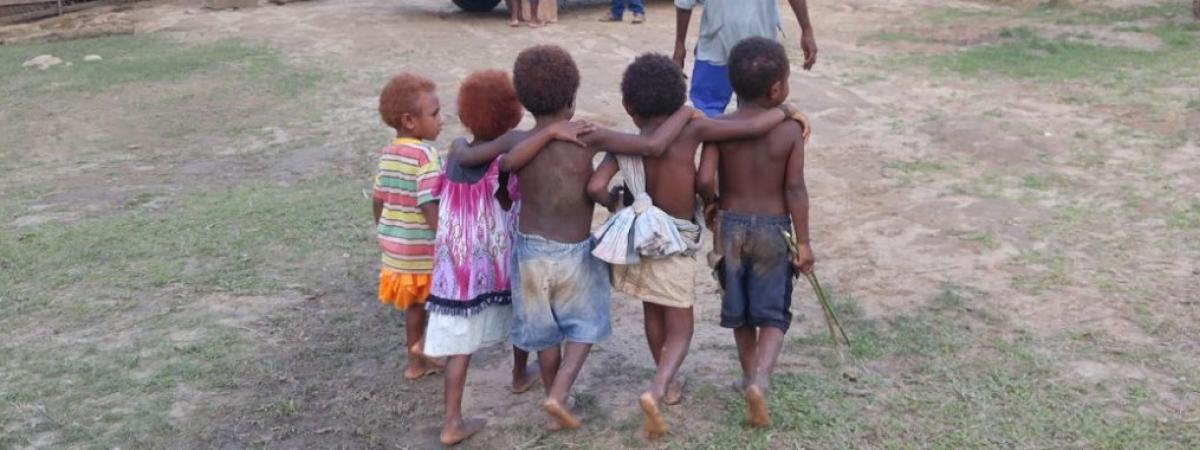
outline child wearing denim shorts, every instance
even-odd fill
[[[757,428],[771,425],[765,397],[771,375],[791,321],[790,307],[793,281],[797,272],[811,272],[814,260],[808,237],[808,197],[803,175],[805,142],[800,124],[785,122],[760,138],[707,144],[703,150],[697,184],[706,202],[719,204],[714,246],[723,258],[717,265],[717,274],[723,288],[721,326],[733,329],[743,376],[735,385],[746,397],[748,423]],[[762,38],[748,38],[734,46],[729,59],[730,80],[740,100],[738,110],[730,114],[728,118],[744,118],[778,106],[788,98],[789,63],[783,47],[775,41]],[[797,241],[797,251],[790,255],[788,243],[783,234],[790,229]],[[720,196],[716,190],[718,168]]]

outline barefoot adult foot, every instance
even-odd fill
[[[771,422],[767,409],[765,397],[759,386],[751,385],[745,389],[745,397],[747,404],[747,420],[752,427],[763,428],[770,426]]]
[[[443,445],[450,446],[457,444],[463,441],[482,430],[487,425],[487,420],[482,418],[470,418],[459,423],[445,426],[442,430],[440,436],[440,441]]]
[[[543,403],[543,408],[551,417],[555,419],[562,428],[569,429],[578,429],[581,425],[580,420],[573,415],[565,406],[555,399],[546,399]]]
[[[514,394],[521,394],[527,392],[540,382],[539,370],[536,365],[530,365],[525,368],[524,372],[517,376],[514,376],[513,384],[511,389]]]
[[[686,380],[681,380],[672,382],[668,385],[666,392],[663,398],[663,402],[668,405],[678,405],[682,400],[683,393],[686,387]]]
[[[657,401],[649,391],[641,395],[639,399],[639,403],[645,415],[645,419],[643,425],[643,431],[646,438],[650,440],[655,440],[663,437],[667,431],[665,423],[658,408]]]

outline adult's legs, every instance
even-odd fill
[[[624,11],[626,7],[626,0],[611,0],[611,13],[610,17],[614,19],[619,21],[623,16]]]
[[[644,15],[645,11],[641,0],[628,0],[628,7],[633,14],[638,15]]]

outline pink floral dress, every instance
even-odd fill
[[[501,342],[508,335],[511,319],[510,265],[512,234],[515,224],[515,208],[506,209],[500,198],[515,200],[518,196],[515,176],[502,177],[496,159],[485,167],[465,168],[452,161],[447,162],[440,182],[438,227],[435,244],[431,291],[425,307],[431,314],[426,333],[425,352],[433,356],[470,354],[482,347]],[[504,177],[508,182],[501,186]]]

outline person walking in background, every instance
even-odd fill
[[[746,38],[759,37],[774,39],[781,26],[776,0],[674,0],[677,16],[675,49],[673,60],[683,69],[686,56],[686,38],[693,8],[698,5],[703,7],[699,37],[695,50],[696,61],[693,68],[689,96],[694,107],[712,117],[722,114],[732,97],[733,89],[730,83],[726,63],[733,47]],[[801,48],[805,58],[803,68],[809,71],[816,61],[817,49],[813,29],[809,19],[806,0],[787,0],[801,27]]]
[[[611,12],[600,18],[600,22],[621,22],[623,19],[623,14],[627,4],[633,16],[632,24],[640,24],[645,22],[645,12],[642,4],[642,0],[612,0]]]

